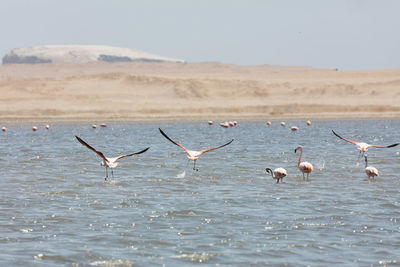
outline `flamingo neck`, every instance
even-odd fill
[[[303,153],[302,149],[300,149],[300,154],[298,162],[298,166],[300,166],[301,161],[302,157],[302,153]]]
[[[267,171],[267,172],[271,173],[272,178],[275,178],[272,170],[268,168]]]

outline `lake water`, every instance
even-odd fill
[[[376,167],[381,175],[374,181],[368,180],[364,171],[364,162],[357,164],[358,151],[354,145],[339,139],[332,134],[332,129],[346,138],[374,144],[387,145],[400,142],[400,120],[347,120],[343,121],[314,121],[310,127],[303,121],[290,121],[282,128],[276,120],[269,128],[262,122],[241,122],[234,128],[225,129],[217,125],[209,126],[204,122],[182,123],[109,123],[107,128],[92,129],[89,124],[53,124],[48,132],[41,126],[37,132],[31,131],[31,125],[7,125],[9,131],[0,133],[0,225],[0,266],[42,266],[188,266],[201,264],[208,266],[248,266],[253,265],[320,266],[339,265],[343,266],[400,265],[400,146],[387,149],[371,148],[368,152],[369,164]],[[108,156],[136,152],[150,146],[150,150],[139,156],[121,159],[112,179],[104,182],[105,172],[99,157],[76,141],[75,134]],[[198,150],[223,144],[233,138],[235,142],[223,148],[203,154],[197,162],[198,171],[193,171],[191,163],[185,170],[187,159],[184,151],[164,138],[158,131],[159,126],[173,139],[190,149]],[[298,154],[293,151],[300,144],[304,149],[303,159],[315,165],[309,181],[304,181],[297,167]],[[279,185],[264,171],[266,167],[287,169],[288,175]],[[300,128],[298,132],[289,131],[293,124]]]

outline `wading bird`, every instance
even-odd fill
[[[114,178],[113,173],[113,168],[117,167],[118,163],[117,160],[118,160],[125,157],[133,156],[146,152],[149,148],[149,147],[141,151],[134,153],[122,155],[116,156],[118,157],[109,158],[104,156],[103,153],[95,149],[88,144],[80,138],[77,136],[75,136],[80,143],[86,147],[93,151],[100,156],[103,160],[103,161],[101,164],[101,166],[105,166],[106,168],[106,175],[105,180],[107,180],[108,176],[108,167],[109,169],[110,167],[113,178]]]
[[[189,150],[183,146],[177,143],[171,139],[159,128],[160,133],[167,139],[174,144],[184,149],[187,154],[188,162],[191,160],[195,161],[194,162],[193,170],[199,171],[198,170],[196,167],[196,161],[199,157],[201,155],[206,152],[217,149],[221,148],[228,145],[234,141],[234,139],[223,145],[217,147],[201,150],[202,151],[197,151]]]
[[[278,184],[280,180],[284,180],[282,179],[287,175],[287,171],[283,168],[277,168],[272,171],[272,169],[268,168],[266,168],[266,172],[269,173],[271,173],[272,178],[277,180],[277,182]]]
[[[368,165],[367,155],[363,156],[365,157],[365,171],[369,179],[370,178],[375,179],[375,176],[379,176],[378,170],[375,167],[369,166]]]
[[[300,146],[295,149],[295,153],[299,150],[301,151],[298,162],[298,166],[299,170],[303,173],[303,181],[305,178],[305,174],[307,174],[307,181],[309,177],[309,173],[313,171],[313,167],[311,163],[307,162],[303,162],[301,161],[303,152],[303,150],[301,146]]]
[[[358,158],[359,162],[360,160],[364,155],[367,150],[368,152],[368,148],[370,147],[383,148],[390,148],[399,145],[399,143],[393,144],[388,146],[374,145],[369,144],[362,142],[358,142],[350,140],[343,138],[336,133],[332,130],[333,134],[337,136],[339,138],[348,142],[355,144],[360,151],[359,154]]]

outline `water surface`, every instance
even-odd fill
[[[332,135],[332,129],[346,138],[384,145],[400,142],[400,120],[362,120],[358,121],[316,121],[309,127],[302,121],[290,121],[285,128],[274,122],[270,128],[263,122],[240,122],[237,127],[226,129],[201,123],[150,123],[108,124],[107,128],[93,129],[87,124],[54,124],[48,132],[42,127],[36,132],[32,132],[29,125],[7,125],[8,131],[0,134],[0,225],[0,265],[43,266],[63,265],[72,266],[160,266],[188,266],[197,264],[235,266],[264,265],[313,266],[398,265],[400,261],[400,147],[385,149],[371,148],[368,153],[369,163],[379,169],[380,175],[375,181],[366,179],[363,163],[357,165],[357,147]],[[75,134],[108,156],[136,152],[150,146],[150,150],[136,157],[122,159],[114,172],[114,179],[104,182],[105,170],[98,156],[76,141]],[[184,151],[161,136],[157,127],[162,128],[170,137],[191,149],[198,150],[223,144],[234,138],[232,145],[202,155],[197,164],[199,171],[193,171],[191,163],[185,168],[187,161]],[[304,147],[303,159],[315,165],[309,181],[304,181],[296,166],[299,155],[293,151],[299,144]],[[289,173],[282,184],[277,184],[264,172],[266,168],[285,167]],[[296,125],[301,129],[297,132],[291,132],[288,126]]]

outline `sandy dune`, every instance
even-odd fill
[[[39,121],[50,120],[55,121],[104,120],[177,120],[181,119],[194,120],[242,119],[319,118],[345,118],[400,117],[400,70],[356,71],[340,71],[302,67],[262,66],[239,66],[213,63],[96,63],[80,64],[0,65],[0,121]]]

